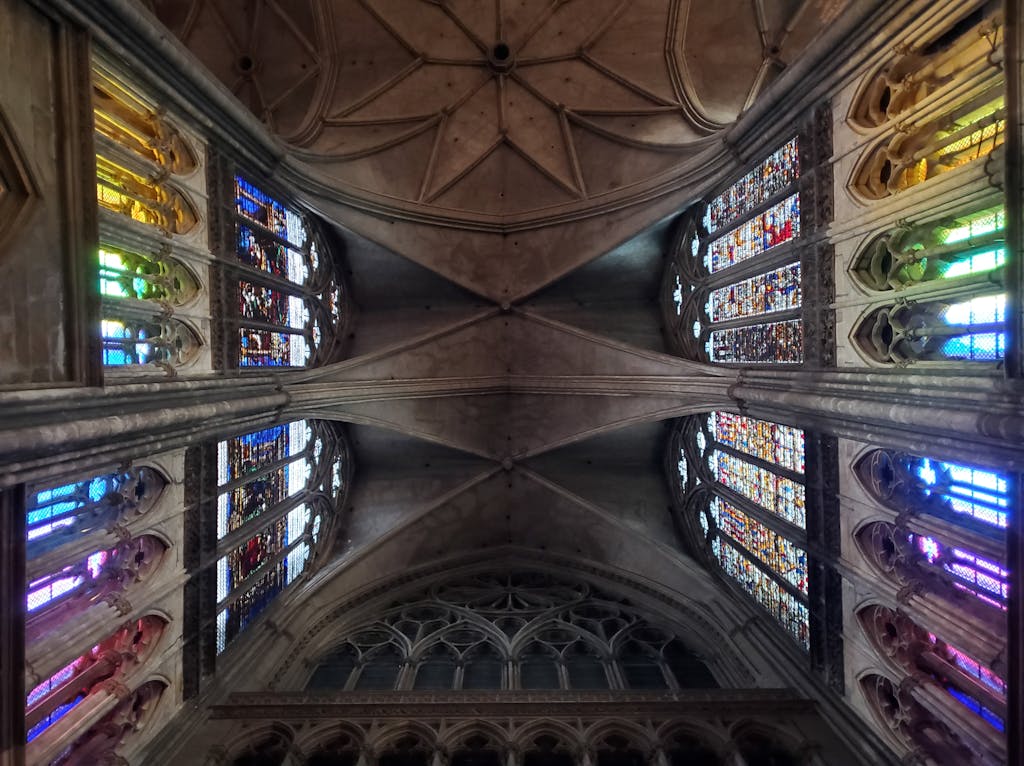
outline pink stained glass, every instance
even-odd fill
[[[30,585],[27,597],[27,607],[30,612],[38,609],[76,589],[84,581],[80,575],[69,575],[62,577],[56,576],[41,579]]]
[[[976,679],[993,692],[998,695],[1005,697],[1007,693],[1007,682],[987,667],[964,652],[942,641],[934,634],[929,633],[929,636],[937,651],[971,677]]]
[[[49,678],[31,690],[27,696],[27,706],[31,707],[50,693],[74,676],[76,667],[79,663],[81,659],[77,659],[56,672]]]

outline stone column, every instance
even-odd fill
[[[743,413],[774,421],[787,414],[805,428],[913,453],[961,459],[968,444],[974,453],[1009,470],[1024,470],[1024,455],[1018,447],[1024,440],[1024,387],[1016,381],[952,375],[946,377],[894,372],[841,371],[812,373],[783,370],[741,370],[730,393]]]
[[[98,723],[120,703],[131,695],[130,691],[122,682],[110,678],[100,689],[90,694],[71,711],[42,733],[27,749],[27,766],[41,766],[49,763],[60,753],[91,728]]]

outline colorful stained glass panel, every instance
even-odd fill
[[[739,550],[723,540],[716,538],[712,543],[713,551],[724,571],[739,583],[757,602],[771,613],[786,630],[790,632],[805,650],[809,650],[809,612],[807,606],[794,596],[783,589],[772,577],[762,571]]]
[[[766,202],[789,187],[799,177],[799,161],[798,140],[794,137],[755,168],[709,202],[705,215],[705,229],[710,235]]]
[[[803,331],[802,320],[795,319],[785,321],[712,331],[706,345],[706,350],[711,361],[729,363],[801,363],[803,359]]]
[[[712,472],[717,481],[765,509],[803,529],[806,525],[805,492],[803,485],[747,462],[735,456],[716,450],[711,459]]]
[[[307,233],[300,217],[263,191],[240,177],[235,176],[235,194],[236,212],[241,216],[250,220],[271,231],[297,248],[303,247],[306,241]]]
[[[279,290],[252,283],[241,279],[239,285],[239,310],[242,317],[286,326],[300,330],[304,328],[308,320],[308,311],[302,298],[294,295],[290,295]]]
[[[275,332],[250,328],[239,328],[239,361],[241,367],[301,367],[306,365],[309,359],[310,351],[309,343],[305,335]]]
[[[708,415],[708,429],[717,442],[795,472],[803,473],[805,461],[805,445],[804,432],[800,429],[725,412],[713,412]]]
[[[123,476],[119,474],[109,474],[37,491],[29,496],[27,511],[27,540],[40,539],[63,527],[73,524],[76,517],[84,512],[89,512],[109,495],[120,492]]]
[[[924,536],[910,535],[910,539],[928,562],[933,565],[941,565],[944,570],[953,577],[955,585],[961,590],[971,594],[980,600],[1004,611],[1006,610],[1009,596],[1009,572],[997,563],[984,558],[964,549],[944,545],[933,538]]]
[[[798,237],[800,232],[800,214],[799,195],[792,195],[724,235],[709,243],[705,261],[705,265],[712,274],[750,259]]]
[[[999,473],[958,464],[922,458],[912,458],[911,469],[922,482],[921,488],[926,494],[940,498],[955,512],[969,515],[987,524],[1002,528],[1007,527],[1010,504],[1008,480]]]
[[[748,552],[765,564],[806,595],[808,591],[808,579],[807,556],[805,551],[726,501],[716,496],[711,501],[710,510],[720,532],[726,534]]]
[[[717,322],[795,309],[801,307],[801,264],[797,262],[714,290],[710,293],[706,312],[712,322]]]

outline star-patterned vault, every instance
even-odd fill
[[[438,211],[449,219],[513,216],[540,219],[556,213],[639,199],[656,185],[702,164],[701,152],[720,143],[720,134],[799,53],[846,0],[720,0],[713,4],[687,0],[185,0],[151,0],[156,14],[229,88],[292,147],[294,155],[341,192],[399,208]]]

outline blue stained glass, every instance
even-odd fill
[[[38,736],[49,727],[55,723],[84,699],[84,695],[80,695],[71,701],[59,706],[42,720],[30,729],[27,734],[26,741],[30,742]]]
[[[947,692],[970,710],[979,716],[997,730],[1003,732],[1005,728],[1003,719],[987,708],[974,698],[959,690],[951,687],[947,687]]]
[[[110,474],[77,482],[40,490],[29,496],[26,512],[27,526],[27,540],[33,540],[44,537],[59,528],[73,523],[76,512],[90,505],[98,503],[110,494],[118,492],[123,478],[117,474]]]
[[[984,522],[1004,529],[1008,523],[1009,497],[1007,480],[996,472],[978,469],[962,465],[921,458],[916,460],[915,471],[924,484],[924,488],[927,493],[946,500],[954,511],[972,516]]]
[[[985,361],[995,361],[1005,358],[1006,333],[1000,330],[1005,321],[1006,294],[998,294],[976,297],[950,306],[941,313],[941,320],[952,327],[965,327],[965,333],[945,341],[940,347],[940,351],[946,358]]]

